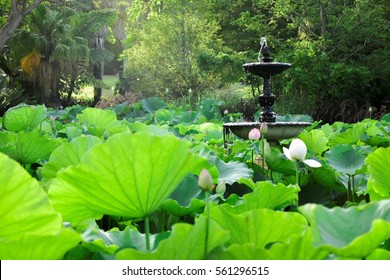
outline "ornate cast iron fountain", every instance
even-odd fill
[[[230,131],[240,138],[247,139],[250,130],[255,127],[259,128],[261,124],[265,122],[268,127],[268,131],[264,136],[268,141],[273,142],[281,139],[285,139],[295,137],[307,127],[312,124],[308,122],[276,122],[276,113],[274,112],[272,107],[275,102],[276,97],[272,94],[272,78],[277,75],[283,72],[292,66],[291,64],[287,63],[274,62],[270,54],[270,51],[265,37],[262,37],[260,42],[259,61],[244,64],[243,67],[244,71],[263,78],[263,93],[258,92],[259,98],[259,103],[262,108],[259,122],[249,122],[227,123],[224,124],[224,136],[226,141]]]

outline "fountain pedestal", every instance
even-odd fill
[[[259,62],[246,63],[243,66],[244,71],[263,78],[264,80],[262,93],[258,92],[259,98],[259,103],[262,108],[259,122],[226,123],[223,125],[224,129],[224,135],[225,143],[230,131],[237,136],[244,139],[248,139],[248,135],[251,129],[256,128],[260,128],[261,123],[267,123],[268,127],[268,131],[264,136],[269,142],[275,142],[278,140],[291,138],[296,136],[302,132],[307,127],[312,124],[309,122],[276,122],[276,114],[273,110],[272,106],[274,105],[276,97],[272,93],[272,77],[283,72],[292,66],[290,63],[284,63],[274,62],[270,54],[269,48],[264,37],[261,37],[261,46],[259,54],[259,60],[262,53],[263,56]]]

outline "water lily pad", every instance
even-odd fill
[[[49,192],[54,208],[61,212],[65,220],[76,224],[88,218],[100,219],[103,214],[136,218],[143,218],[156,210],[161,204],[175,189],[188,173],[199,174],[203,168],[213,169],[206,160],[190,152],[190,143],[169,135],[159,137],[146,132],[138,132],[133,134],[129,133],[122,133],[112,136],[104,143],[93,147],[82,159],[80,164],[75,167],[71,167],[62,172],[58,173],[50,188]]]

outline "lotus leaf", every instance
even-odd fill
[[[110,136],[114,134],[122,132],[129,131],[128,127],[121,122],[117,120],[116,114],[112,111],[95,108],[85,108],[82,113],[77,116],[78,121],[85,125],[87,129],[88,133],[100,137],[104,136],[106,132]]]
[[[30,164],[35,163],[41,160],[48,160],[53,150],[59,146],[63,140],[50,138],[45,135],[41,135],[38,131],[22,131],[15,134],[13,139],[13,143],[9,142],[8,149],[2,149],[3,152],[7,154],[14,159],[23,164]]]
[[[182,141],[171,135],[166,135],[161,137],[153,135],[147,132],[138,132],[133,134],[126,132],[112,136],[103,144],[94,146],[82,159],[80,164],[75,167],[71,167],[62,172],[58,173],[50,188],[49,192],[54,208],[61,212],[65,220],[76,224],[90,217],[97,219],[101,218],[103,214],[136,218],[143,218],[155,211],[161,204],[175,189],[188,173],[199,174],[203,168],[213,169],[206,160],[190,152],[190,142]],[[215,170],[211,173],[216,174]]]
[[[307,229],[308,225],[303,216],[297,213],[276,211],[268,209],[257,209],[242,213],[243,214],[236,214],[234,208],[225,204],[226,205],[219,206],[211,205],[211,218],[219,224],[222,228],[230,233],[230,245],[235,243],[240,244],[252,243],[258,248],[264,248],[273,244],[274,243],[288,243],[290,239],[302,236]]]
[[[363,123],[357,123],[352,126],[352,128],[348,128],[346,131],[336,135],[331,141],[331,145],[347,144],[350,145],[357,144],[361,139],[366,129],[366,125]]]
[[[159,97],[150,97],[142,100],[141,101],[142,107],[145,108],[143,109],[151,114],[152,114],[158,111],[158,110],[167,108],[167,106],[163,99]]]
[[[131,248],[119,251],[116,255],[117,259],[158,260],[199,260],[205,258],[204,253],[206,230],[206,220],[205,216],[201,216],[195,223],[194,225],[177,223],[172,228],[172,232],[168,238],[160,242],[156,250],[150,253],[138,251]],[[225,243],[228,238],[227,232],[222,229],[216,222],[210,221],[209,227],[208,250],[208,254],[215,248]]]
[[[354,175],[356,171],[362,168],[364,164],[365,157],[359,153],[350,145],[345,144],[335,146],[325,153],[325,157],[330,166],[339,172],[348,174],[349,175]]]
[[[312,130],[308,132],[300,133],[299,137],[306,145],[308,150],[313,152],[315,156],[316,155],[321,155],[322,153],[328,149],[328,140],[325,134],[322,130]]]
[[[91,148],[95,145],[102,142],[100,138],[90,135],[85,136],[80,136],[72,140],[71,142],[63,144],[54,150],[51,155],[48,162],[43,166],[42,171],[42,175],[45,180],[51,179],[55,178],[58,171],[64,168],[71,166],[75,166],[80,163],[83,155]]]
[[[46,117],[47,112],[46,107],[42,105],[34,106],[22,104],[11,108],[4,114],[3,123],[4,128],[8,130],[17,132],[22,131],[28,131],[32,130],[41,124],[41,123]]]
[[[338,207],[329,209],[321,205],[313,204],[307,204],[299,207],[299,211],[307,218],[311,226],[315,245],[323,247],[341,257],[358,258],[364,258],[368,256],[385,241],[390,237],[390,200],[384,200],[360,206],[353,206],[346,209]]]
[[[366,161],[368,165],[367,169],[370,176],[368,183],[368,191],[370,195],[372,200],[378,200],[375,198],[381,199],[390,197],[390,168],[389,164],[390,160],[390,148],[379,148],[374,152],[367,157]]]
[[[282,209],[289,205],[293,205],[297,204],[299,188],[292,186],[286,186],[281,183],[275,185],[270,182],[266,181],[256,182],[253,187],[254,191],[250,193],[243,196],[243,200],[236,206],[233,208],[237,214],[243,213],[249,211],[256,209],[264,208],[273,209]],[[241,182],[245,182],[242,179]]]
[[[80,236],[70,229],[63,229],[60,216],[51,206],[46,194],[41,188],[36,180],[29,175],[19,164],[5,155],[0,153],[0,164],[2,167],[0,170],[0,235],[0,259],[59,259],[71,248],[75,246],[81,240]]]

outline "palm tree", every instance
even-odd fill
[[[61,11],[53,9],[46,5],[40,5],[31,15],[29,29],[17,32],[10,42],[11,49],[16,49],[17,46],[24,46],[18,50],[24,55],[21,61],[21,68],[27,79],[31,81],[38,101],[48,104],[49,106],[58,107],[61,105],[61,87],[64,83],[72,85],[82,70],[85,69],[89,59],[89,51],[88,42],[85,38],[78,36],[74,36],[74,27],[72,27],[72,20],[75,15],[74,11],[70,9],[64,9]]]

